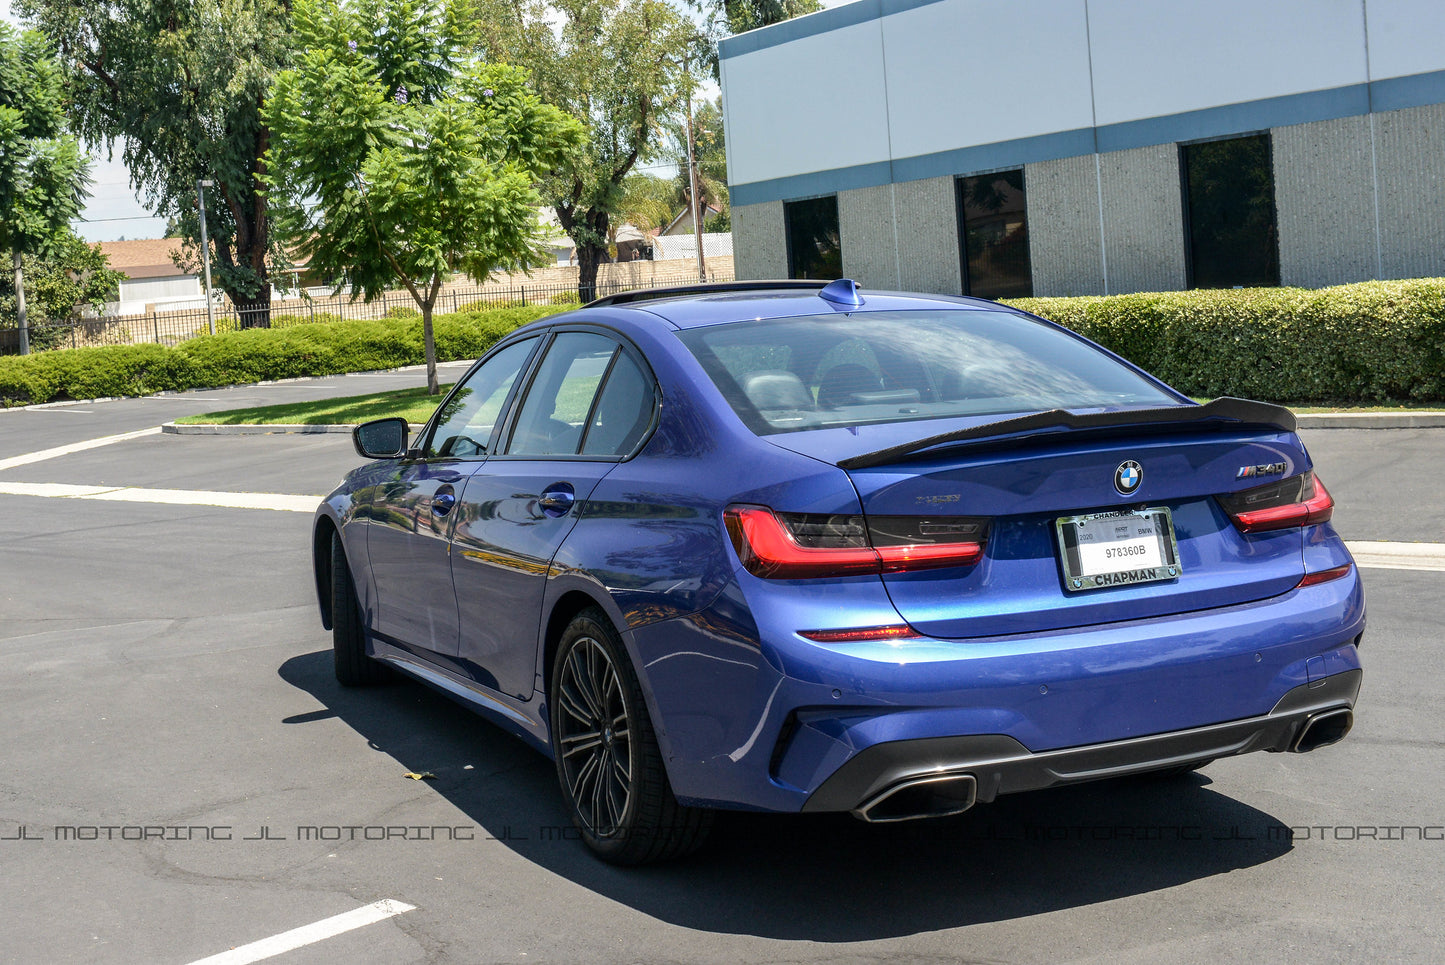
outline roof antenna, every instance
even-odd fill
[[[865,303],[860,293],[860,287],[854,280],[844,278],[829,283],[818,293],[821,298],[839,307],[846,308],[859,307]]]

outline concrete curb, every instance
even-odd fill
[[[251,425],[182,424],[171,422],[161,425],[161,431],[168,434],[187,435],[259,435],[282,434],[350,434],[356,426],[349,424],[336,424],[316,425],[294,424]],[[413,435],[423,429],[422,425],[410,425]]]
[[[1295,417],[1300,429],[1392,429],[1415,428],[1445,428],[1445,411],[1412,411],[1408,412],[1343,412],[1300,414]]]

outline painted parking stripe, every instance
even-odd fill
[[[414,910],[415,906],[391,899],[383,899],[372,904],[254,942],[191,963],[191,965],[245,965],[269,958]]]
[[[162,427],[157,426],[146,429],[103,437],[21,455],[0,460],[0,471],[113,444],[160,433]]]
[[[1412,570],[1445,571],[1445,543],[1417,543],[1374,541],[1351,541],[1346,543],[1358,566],[1365,568],[1382,568]]]
[[[199,491],[75,485],[52,483],[28,483],[0,481],[0,494],[61,498],[251,509],[314,513],[322,497],[311,495]]]

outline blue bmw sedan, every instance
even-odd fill
[[[716,809],[850,813],[871,822],[956,814],[1007,793],[1144,772],[1187,771],[1217,758],[1254,751],[1307,752],[1345,737],[1360,686],[1364,599],[1355,565],[1330,523],[1333,502],[1283,407],[1230,398],[1199,405],[1110,352],[1050,322],[983,300],[866,291],[844,281],[734,284],[617,295],[513,331],[468,371],[414,440],[399,418],[359,426],[355,445],[366,458],[317,509],[313,545],[317,592],[341,684],[366,685],[399,670],[459,700],[554,759],[562,795],[583,840],[605,860],[628,865],[683,855],[701,844]]]

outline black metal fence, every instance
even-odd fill
[[[173,345],[210,331],[205,307],[91,318],[81,318],[29,326],[28,338],[31,351],[145,343]],[[214,311],[216,332],[230,332],[246,327],[280,327],[357,319],[420,317],[420,312],[409,291],[390,291],[370,301],[342,296],[305,296],[272,300],[268,306],[217,304]],[[433,309],[434,316],[477,310],[543,304],[579,304],[578,285],[569,283],[447,289],[440,293]],[[653,276],[641,284],[633,280],[598,280],[594,298],[629,290],[692,284],[699,280],[696,272]],[[0,319],[0,354],[16,354],[19,342],[16,318]],[[708,272],[708,281],[731,281],[732,272]]]

